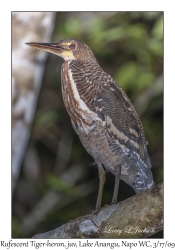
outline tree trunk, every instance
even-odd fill
[[[34,52],[24,43],[33,41],[37,42],[50,41],[53,31],[55,20],[55,13],[51,12],[12,12],[12,193],[15,190],[20,172],[21,166],[26,149],[29,138],[34,115],[44,72],[45,64],[48,54],[43,52]]]

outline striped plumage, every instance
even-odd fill
[[[80,41],[72,39],[68,39],[55,43],[48,44],[30,43],[29,45],[42,49],[63,57],[65,61],[62,67],[62,93],[65,106],[70,116],[72,124],[82,143],[88,152],[94,159],[98,166],[100,182],[98,198],[96,208],[100,208],[103,187],[105,179],[105,174],[103,168],[111,171],[116,176],[114,193],[113,198],[113,203],[117,202],[117,196],[119,181],[119,177],[127,183],[138,193],[152,187],[154,183],[151,171],[151,162],[147,150],[147,142],[145,138],[144,131],[140,120],[131,102],[125,93],[118,84],[114,81],[112,77],[103,71],[89,47],[84,43]]]

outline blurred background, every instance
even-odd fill
[[[152,163],[152,170],[154,178],[156,184],[163,181],[163,12],[12,12],[12,238],[29,238],[38,233],[49,231],[79,216],[90,213],[95,207],[98,188],[98,168],[90,165],[94,160],[86,151],[81,144],[78,137],[72,128],[70,120],[63,103],[61,91],[61,78],[60,73],[63,59],[29,47],[24,42],[54,42],[68,38],[79,39],[87,43],[94,53],[101,67],[114,78],[117,83],[124,89],[134,105],[141,119],[148,142],[148,150]],[[114,176],[108,172],[103,195],[102,206],[111,202],[114,184]],[[118,201],[121,201],[135,194],[132,188],[120,180]],[[164,233],[160,232],[151,237],[162,238]]]

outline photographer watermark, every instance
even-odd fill
[[[121,233],[124,233],[122,232],[130,234],[143,233],[154,233],[155,231],[156,230],[152,227],[145,228],[143,229],[139,229],[139,227],[129,226],[128,226],[123,229],[115,229],[109,226],[106,226],[104,230],[105,233],[110,233],[110,234],[112,233],[117,235],[121,235]]]

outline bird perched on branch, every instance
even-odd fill
[[[106,170],[110,170],[115,176],[115,180],[114,191],[112,200],[112,204],[117,203],[117,199],[119,184],[119,180],[121,179],[131,186],[137,194],[153,186],[154,184],[151,168],[151,162],[147,150],[147,142],[145,138],[144,131],[140,120],[131,102],[126,94],[110,75],[103,71],[90,48],[84,42],[73,39],[67,39],[56,43],[37,43],[35,42],[27,43],[27,45],[52,53],[63,58],[65,61],[62,66],[61,74],[62,82],[62,92],[64,103],[71,120],[74,129],[78,135],[83,145],[87,151],[94,159],[98,167],[99,175],[99,186],[96,209],[100,209]]]

